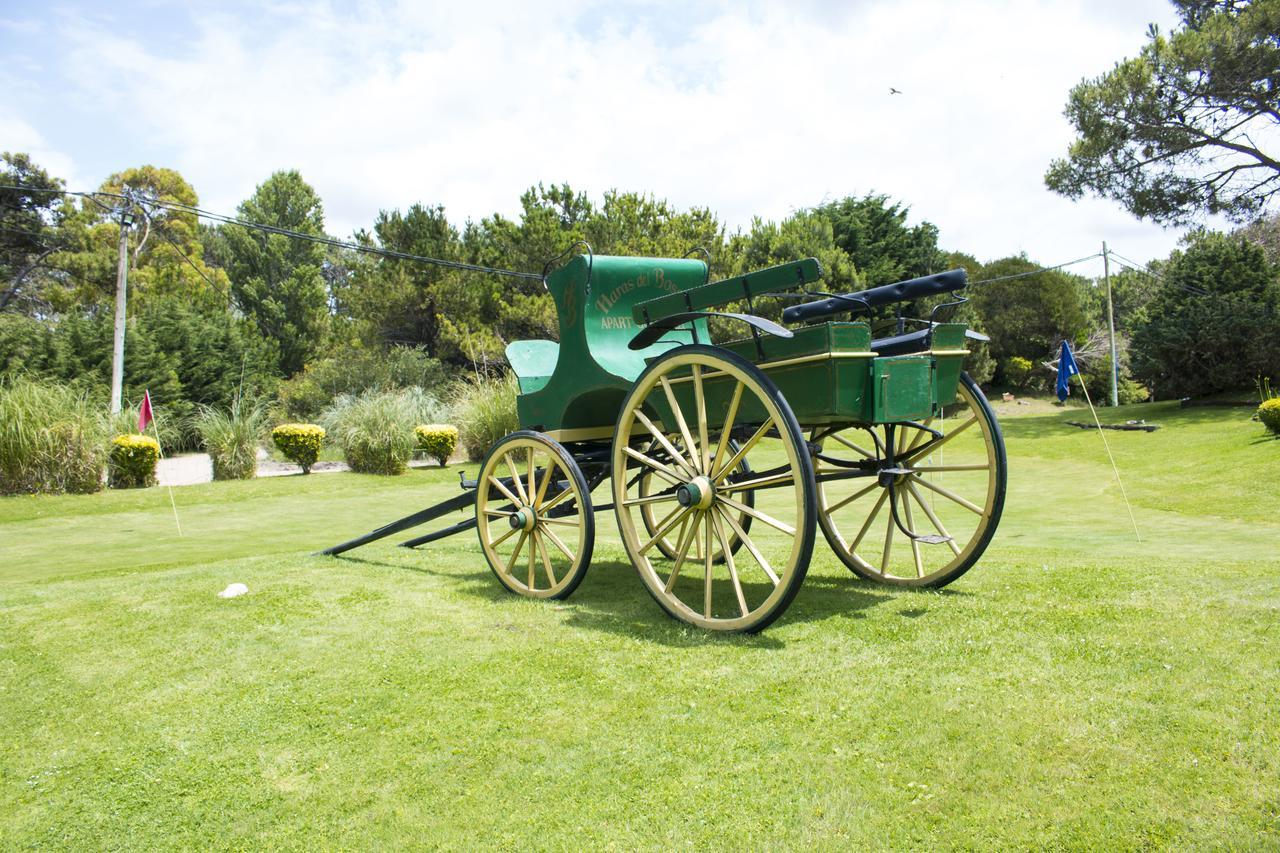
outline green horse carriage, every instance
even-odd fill
[[[711,283],[702,260],[591,256],[584,253],[543,278],[559,312],[560,341],[514,341],[506,351],[519,383],[517,407],[522,429],[499,439],[461,495],[325,551],[333,555],[474,505],[474,518],[402,543],[412,548],[475,527],[485,559],[501,584],[516,595],[563,600],[579,586],[591,564],[598,512],[613,509],[623,546],[645,587],[668,615],[708,630],[759,631],[783,614],[805,579],[818,529],[851,572],[874,583],[939,588],[960,576],[977,562],[999,524],[1005,492],[1006,460],[1001,433],[987,400],[963,368],[967,339],[983,337],[958,323],[922,321],[923,328],[873,341],[869,323],[851,319],[882,305],[951,293],[967,285],[966,273],[957,270],[848,294],[815,294],[821,266],[810,258]],[[753,309],[754,300],[787,294],[822,297],[783,310],[784,326],[751,314],[709,310],[736,302]]]

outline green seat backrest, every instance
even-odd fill
[[[523,340],[511,342],[505,349],[506,357],[517,377],[520,393],[529,393],[544,388],[553,373],[558,357],[559,345],[556,341],[542,340]]]
[[[674,331],[644,350],[634,351],[627,346],[639,330],[631,311],[636,303],[705,284],[708,269],[702,260],[594,256],[578,256],[548,276],[547,287],[555,302],[560,324],[560,342],[554,371],[543,387],[525,392],[523,382],[518,403],[521,426],[552,432],[574,430],[574,437],[560,436],[564,441],[587,437],[583,431],[610,433],[623,398],[645,367],[647,360],[677,345],[691,343],[694,333],[686,328]],[[698,341],[710,342],[704,320],[696,321]]]

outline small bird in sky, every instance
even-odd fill
[[[902,92],[894,87],[890,87],[888,92],[892,95],[897,94],[902,94]]]

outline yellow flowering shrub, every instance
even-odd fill
[[[440,424],[418,425],[415,429],[418,449],[438,460],[442,467],[447,465],[448,460],[456,448],[459,440],[459,430],[452,425]]]
[[[156,440],[146,435],[132,434],[117,435],[112,441],[108,458],[109,485],[113,488],[136,488],[156,485],[156,469],[160,454],[160,448]]]
[[[318,425],[289,423],[276,426],[272,432],[272,438],[275,445],[285,457],[302,467],[303,474],[310,474],[311,467],[318,459],[325,436],[325,430]]]
[[[1268,430],[1275,434],[1280,435],[1280,397],[1275,397],[1265,401],[1258,407],[1257,414],[1259,419]]]

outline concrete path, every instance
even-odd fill
[[[212,464],[209,455],[204,453],[193,453],[163,459],[158,463],[157,476],[159,485],[168,486],[193,485],[212,481]],[[280,462],[270,459],[265,450],[259,450],[257,475],[261,477],[283,476],[301,473],[301,467],[292,463]],[[312,466],[311,473],[327,473],[350,470],[345,462],[329,462],[321,461]],[[409,462],[411,468],[433,467],[438,464],[433,460],[415,460]]]

